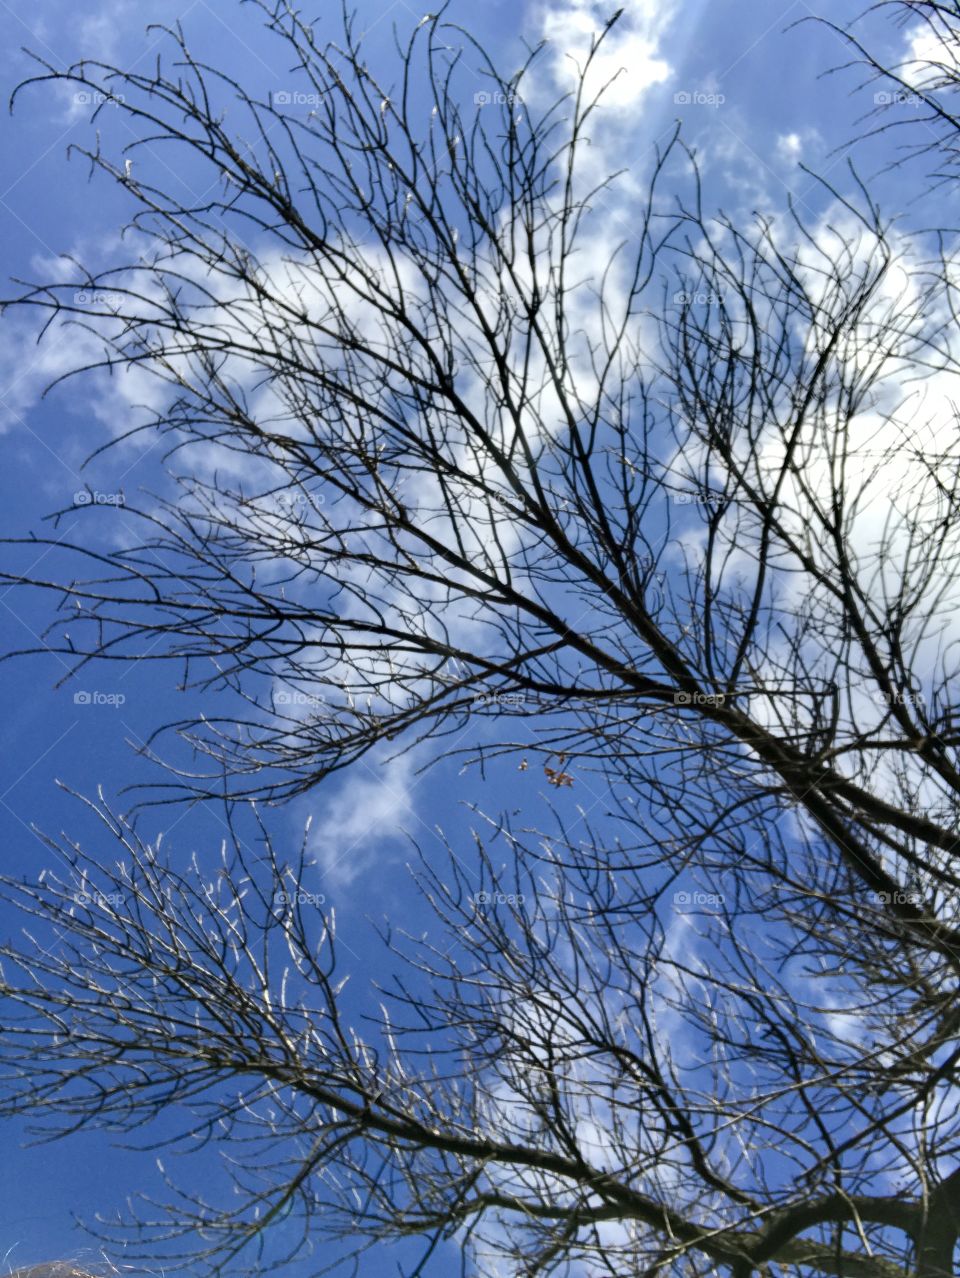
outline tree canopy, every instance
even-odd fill
[[[948,1278],[960,1229],[958,755],[958,503],[956,230],[907,230],[851,165],[817,189],[823,212],[741,220],[712,211],[698,159],[677,130],[642,172],[598,172],[590,139],[603,125],[605,87],[595,69],[616,17],[597,36],[570,95],[546,96],[538,48],[509,76],[444,11],[420,21],[385,72],[371,67],[349,16],[331,45],[284,0],[254,0],[305,89],[266,97],[192,56],[183,30],[165,32],[171,60],[138,71],[91,61],[39,68],[37,80],[78,84],[119,110],[138,139],[117,155],[101,137],[83,155],[132,201],[131,257],[105,271],[24,283],[11,308],[37,312],[48,338],[80,325],[97,350],[76,373],[139,367],[162,387],[144,431],[167,442],[168,486],[124,504],[127,541],[30,537],[6,544],[4,583],[60,600],[44,644],[78,671],[95,662],[164,662],[223,706],[157,729],[158,800],[221,804],[231,831],[217,859],[179,856],[99,799],[100,851],[52,838],[55,864],[40,883],[4,880],[28,919],[27,937],[3,945],[5,1110],[31,1103],[48,1130],[134,1130],[171,1109],[189,1114],[183,1147],[217,1141],[232,1155],[232,1197],[219,1202],[169,1176],[169,1199],[143,1204],[130,1245],[217,1273],[258,1272],[257,1249],[273,1221],[296,1220],[290,1258],[330,1236],[354,1258],[389,1240],[423,1239],[417,1275],[459,1247],[465,1274]],[[349,1013],[334,918],[303,890],[307,853],[278,850],[269,811],[371,754],[425,749],[433,759],[469,724],[464,764],[534,770],[559,796],[590,776],[610,787],[602,824],[535,828],[513,813],[477,813],[471,844],[419,855],[414,881],[437,926],[424,936],[386,926],[381,1016],[364,1029]],[[914,33],[909,64],[891,66],[843,32],[869,82],[888,85],[871,133],[898,137],[901,90],[920,96],[905,149],[889,149],[916,193],[955,179],[958,5],[896,2]],[[149,158],[160,145],[209,178],[195,203]],[[49,548],[49,576],[19,565]]]

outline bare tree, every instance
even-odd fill
[[[82,1271],[70,1262],[52,1262],[14,1271],[9,1278],[93,1278],[88,1272]]]
[[[945,1071],[924,1065],[916,1037],[940,1018],[938,1006],[924,1011],[894,965],[916,962],[916,951],[883,920],[883,908],[839,891],[810,937],[804,921],[820,885],[761,895],[749,876],[737,905],[719,893],[693,898],[699,942],[679,953],[653,908],[670,882],[652,893],[648,873],[619,868],[602,871],[555,838],[549,858],[501,830],[515,856],[506,873],[479,847],[480,891],[457,866],[424,868],[420,883],[448,930],[430,944],[409,940],[396,948],[416,970],[387,994],[392,1006],[375,1040],[362,1040],[342,1019],[335,980],[333,925],[301,889],[303,862],[285,863],[270,848],[254,859],[235,836],[217,866],[180,868],[103,810],[119,856],[115,863],[63,845],[64,871],[37,886],[11,883],[44,944],[28,957],[4,950],[9,1014],[2,1052],[16,1079],[28,1052],[34,1065],[21,1094],[53,1128],[95,1123],[130,1132],[164,1109],[185,1106],[195,1114],[184,1143],[219,1139],[238,1151],[230,1197],[193,1197],[172,1181],[169,1204],[153,1204],[144,1233],[147,1256],[161,1242],[166,1260],[195,1259],[196,1237],[207,1239],[210,1266],[218,1270],[263,1242],[273,1222],[285,1219],[291,1255],[324,1235],[372,1243],[411,1234],[429,1239],[424,1261],[442,1239],[454,1239],[482,1273],[499,1255],[517,1273],[561,1272],[576,1258],[601,1273],[807,1272],[850,1275],[948,1274],[943,1244],[955,1240],[954,1177],[904,1193],[874,1193],[877,1170],[896,1158],[906,1177],[923,1167],[917,1146],[949,1144],[956,1120],[940,1093]],[[878,1001],[869,978],[883,979],[894,994]],[[835,1023],[842,1012],[858,1026],[855,1035]],[[910,1266],[908,1238],[926,1259]],[[875,939],[871,955],[860,942],[861,930]],[[859,984],[864,1005],[847,1001]]]
[[[864,17],[880,14],[892,16],[905,41],[900,56],[894,59],[878,50],[874,40],[855,26],[842,26],[820,17],[851,49],[853,56],[852,66],[867,68],[868,82],[874,89],[870,136],[887,134],[899,143],[891,162],[898,167],[921,156],[934,159],[933,177],[937,183],[955,183],[960,155],[960,100],[960,7],[955,0],[881,0],[869,6]]]
[[[259,1151],[234,1170],[230,1199],[206,1200],[171,1182],[169,1202],[147,1205],[141,1240],[222,1268],[247,1263],[278,1221],[294,1255],[316,1239],[427,1239],[419,1273],[447,1239],[475,1272],[947,1278],[960,1227],[956,1086],[960,936],[957,725],[958,449],[951,396],[957,369],[952,262],[941,241],[900,233],[850,171],[849,192],[822,186],[823,219],[743,223],[705,213],[696,163],[675,134],[657,154],[617,244],[617,174],[594,175],[584,149],[603,122],[595,43],[572,96],[545,105],[541,54],[505,78],[466,33],[430,16],[402,47],[390,82],[371,71],[348,20],[340,46],[325,46],[285,3],[259,5],[290,51],[314,109],[299,114],[195,61],[176,30],[177,74],[83,63],[39,78],[78,83],[118,106],[140,137],[127,158],[84,152],[134,200],[139,261],[22,291],[50,329],[82,322],[104,345],[87,369],[141,367],[168,384],[168,405],[143,429],[167,437],[175,491],[122,512],[142,533],[121,549],[47,539],[60,576],[7,570],[5,581],[65,597],[46,647],[76,661],[168,660],[245,711],[175,725],[200,759],[172,780],[172,795],[223,801],[233,832],[217,871],[167,858],[101,805],[117,860],[55,842],[64,869],[36,884],[6,883],[36,924],[36,945],[3,947],[9,1107],[31,1096],[53,1125],[133,1128],[173,1105],[195,1113],[185,1137]],[[442,926],[441,939],[383,937],[402,962],[379,1024],[363,1037],[345,1021],[331,919],[302,898],[303,866],[241,836],[238,802],[298,795],[382,743],[438,742],[474,717],[498,730],[468,747],[476,763],[509,755],[560,790],[595,772],[612,788],[610,822],[598,833],[518,829],[494,814],[477,826],[475,874],[424,857],[416,880]],[[146,149],[163,141],[209,171],[208,190],[190,206],[154,182]]]
[[[72,1262],[65,1261],[42,1264],[18,1269],[11,1274],[9,1278],[95,1278],[87,1268],[82,1269]],[[111,1267],[110,1273],[120,1272]]]

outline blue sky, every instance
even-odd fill
[[[704,168],[708,205],[745,218],[756,208],[783,216],[789,192],[810,218],[821,212],[825,198],[813,179],[799,170],[800,161],[843,185],[845,157],[835,151],[871,104],[872,90],[851,99],[854,76],[819,77],[844,56],[834,37],[812,23],[784,30],[818,10],[797,0],[628,0],[624,23],[607,56],[610,70],[625,64],[627,72],[614,94],[599,162],[639,168],[678,117]],[[54,656],[0,665],[3,749],[0,809],[5,857],[12,872],[35,876],[48,855],[30,827],[81,834],[90,826],[56,781],[86,795],[101,787],[120,806],[124,787],[157,777],[136,749],[160,721],[184,714],[175,670],[162,664],[90,671],[56,686],[68,669]],[[407,875],[405,832],[430,847],[437,824],[466,847],[471,803],[494,810],[521,806],[532,823],[547,820],[547,799],[538,783],[504,764],[482,778],[451,759],[419,778],[414,767],[425,755],[387,765],[368,762],[270,818],[281,836],[293,840],[309,816],[318,857],[316,887],[338,911],[340,935],[361,980],[379,969],[367,916],[410,927],[420,922]],[[69,382],[41,401],[43,383],[60,369],[65,352],[32,347],[27,324],[12,320],[0,357],[0,402],[5,464],[0,471],[3,534],[42,533],[46,516],[71,505],[74,493],[89,490],[95,504],[111,504],[159,482],[159,451],[145,443],[112,451],[84,470],[84,458],[116,430],[119,417],[137,412],[131,389]],[[21,94],[14,116],[0,119],[5,160],[0,186],[0,268],[4,277],[35,278],[62,252],[105,263],[117,251],[115,235],[128,210],[119,189],[90,179],[82,159],[65,159],[70,143],[90,141],[89,104],[45,87]],[[129,65],[156,57],[159,36],[144,34],[144,21],[182,22],[195,51],[261,91],[281,92],[290,81],[282,51],[263,34],[256,13],[232,0],[146,1],[79,6],[57,0],[37,0],[31,6],[0,4],[0,65],[5,93],[31,71],[22,44],[57,65],[86,55]],[[103,1135],[80,1135],[56,1146],[22,1149],[23,1132],[10,1123],[0,1175],[0,1269],[78,1252],[92,1245],[73,1220],[118,1210],[129,1191],[153,1184],[152,1154],[117,1151]],[[561,0],[527,5],[454,1],[448,16],[466,25],[511,70],[524,40],[551,39],[550,65],[561,82],[564,56],[615,7]],[[174,814],[147,812],[143,829],[162,829],[183,854],[217,845],[223,828],[217,811],[177,810]],[[49,616],[45,600],[9,595],[2,600],[4,647],[31,647]],[[403,0],[390,6],[365,0],[358,9],[375,55],[389,59],[393,23],[407,31],[422,14]],[[606,798],[596,778],[583,777],[574,796],[560,796],[574,820],[577,803],[601,822]],[[61,527],[82,538],[97,510],[70,511]],[[853,18],[861,5],[831,0],[830,16],[836,23]],[[884,178],[873,188],[896,212],[897,180]],[[865,147],[859,161],[868,176],[878,149]],[[881,37],[892,51],[904,37],[884,26]],[[0,909],[0,928],[14,925]],[[105,131],[123,127],[107,118]]]

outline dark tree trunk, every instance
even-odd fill
[[[960,1168],[939,1185],[931,1195],[928,1216],[918,1243],[917,1278],[955,1278],[954,1255],[960,1230]]]

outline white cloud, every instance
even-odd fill
[[[371,755],[357,762],[343,786],[321,809],[312,826],[310,850],[328,883],[334,886],[348,886],[383,853],[386,845],[403,841],[408,832],[413,833],[419,822],[414,809],[412,791],[416,783],[414,753],[409,751],[399,757],[378,762]]]
[[[904,65],[898,69],[903,80],[919,89],[930,90],[945,76],[952,78],[960,76],[960,52],[944,38],[939,28],[925,22],[907,33],[907,57]]]
[[[606,37],[592,64],[586,87],[588,100],[612,79],[603,99],[606,108],[623,111],[636,108],[650,88],[665,81],[672,69],[661,53],[660,44],[662,35],[673,15],[673,5],[646,0],[626,0],[621,17]],[[614,0],[597,3],[593,0],[570,0],[566,3],[543,5],[536,10],[534,20],[542,37],[551,43],[550,71],[556,87],[568,90],[575,89],[579,70],[586,62],[592,45],[618,7]]]
[[[777,153],[780,159],[789,162],[798,162],[802,157],[804,146],[803,139],[797,131],[778,136],[776,146]]]

